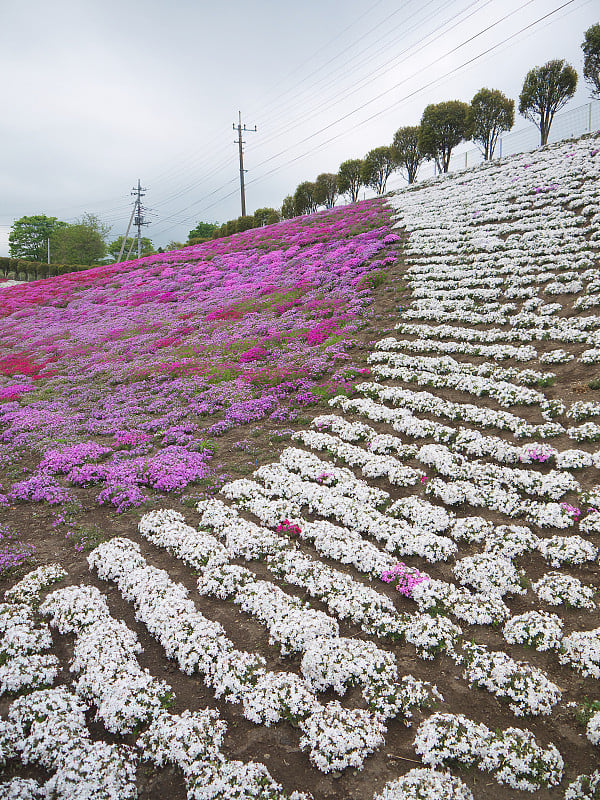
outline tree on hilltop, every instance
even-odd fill
[[[515,102],[504,95],[500,90],[483,88],[473,96],[471,104],[471,115],[472,137],[474,141],[482,146],[485,160],[491,160],[499,137],[502,132],[508,131],[514,126],[514,116]]]
[[[440,172],[447,173],[452,151],[459,143],[470,138],[470,105],[460,101],[449,101],[436,104],[430,104],[424,110],[419,128],[419,149],[425,158],[435,160]]]
[[[582,48],[584,55],[584,68],[583,72],[585,80],[592,86],[592,95],[600,99],[600,22],[589,28],[585,33]]]
[[[304,214],[316,212],[318,205],[316,198],[316,186],[314,182],[306,181],[298,185],[294,194],[294,200],[295,212],[297,216]]]
[[[296,216],[296,212],[295,207],[294,200],[293,196],[289,195],[284,198],[282,203],[281,212],[282,219],[290,219]]]
[[[49,217],[45,215],[35,215],[33,216],[24,216],[14,222],[9,235],[9,251],[11,257],[40,262],[46,262],[48,257],[48,241],[56,230],[67,225],[67,223],[59,220],[55,217]]]
[[[256,209],[253,216],[255,223],[255,227],[261,227],[265,225],[277,224],[280,220],[280,215],[274,208],[268,207]]]
[[[532,69],[526,76],[519,99],[519,113],[527,119],[533,122],[540,131],[542,146],[547,144],[550,129],[555,113],[566,105],[575,93],[578,77],[574,68],[562,59],[548,61],[545,65]]]
[[[110,226],[104,225],[97,215],[86,213],[74,224],[68,224],[57,228],[50,236],[51,263],[71,265],[79,264],[91,266],[102,262],[107,253],[106,237],[110,230]]]
[[[423,156],[419,149],[419,126],[406,126],[397,130],[394,136],[392,147],[394,151],[394,156],[398,167],[404,171],[404,175],[407,179],[409,184],[414,183],[420,165],[423,160]]]
[[[339,168],[337,177],[338,179],[338,188],[341,193],[347,195],[352,203],[357,202],[360,186],[363,185],[362,178],[362,159],[351,159],[342,163]]]
[[[363,184],[373,189],[378,195],[382,195],[385,191],[387,181],[390,175],[396,170],[398,165],[395,156],[395,152],[393,148],[389,146],[380,146],[369,151],[363,160],[361,174]]]
[[[213,234],[219,227],[219,223],[210,223],[201,221],[188,233],[188,240],[191,244],[193,239],[199,239],[206,240],[211,238]]]
[[[338,194],[338,179],[336,174],[330,173],[323,173],[318,175],[315,181],[315,198],[318,205],[323,205],[329,209],[334,207]]]

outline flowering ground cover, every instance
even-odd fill
[[[11,345],[3,357],[3,490],[6,515],[20,542],[36,546],[31,573],[6,577],[0,624],[6,640],[0,664],[0,761],[15,797],[68,797],[281,798],[328,800],[492,800],[534,796],[544,800],[592,800],[600,787],[600,622],[598,611],[600,528],[600,277],[600,136],[595,135],[427,182],[380,201],[221,240],[214,244],[215,277],[193,272],[192,250],[168,256],[179,263],[145,263],[158,285],[142,284],[140,263],[102,269],[87,285],[60,280],[0,292],[10,311],[2,329]],[[72,349],[62,356],[58,330]],[[40,336],[40,313],[49,321]]]

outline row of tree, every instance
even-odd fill
[[[313,181],[302,182],[293,194],[283,200],[281,211],[271,208],[260,208],[252,215],[238,217],[223,224],[201,222],[189,233],[187,243],[171,242],[165,248],[169,250],[225,236],[315,211],[320,207],[333,208],[339,195],[345,195],[352,202],[356,202],[361,187],[369,187],[379,195],[385,192],[387,180],[394,171],[400,170],[411,185],[415,180],[421,163],[426,160],[434,161],[440,172],[447,172],[453,150],[460,142],[471,140],[479,145],[486,160],[492,158],[500,135],[514,125],[515,102],[496,89],[482,88],[469,103],[450,101],[426,106],[418,126],[402,127],[396,131],[391,145],[374,148],[362,159],[350,159],[341,164],[337,173],[322,173]],[[15,222],[9,235],[10,256],[14,258],[55,264],[94,265],[117,260],[122,249],[124,260],[132,253],[137,254],[136,239],[129,236],[123,247],[123,236],[108,242],[109,229],[95,214],[85,214],[73,224],[43,215],[25,216]],[[526,76],[519,99],[519,113],[536,124],[540,131],[542,145],[546,144],[554,116],[575,93],[578,77],[575,69],[563,60],[554,60],[531,70]],[[600,22],[586,30],[582,48],[584,55],[584,78],[592,86],[592,95],[600,99]],[[141,240],[141,255],[155,253],[151,240],[144,236]]]
[[[124,237],[120,236],[113,241],[108,241],[110,226],[104,225],[97,215],[86,213],[74,223],[70,224],[53,217],[42,215],[24,216],[13,223],[9,236],[9,251],[12,258],[55,264],[70,265],[87,265],[91,266],[118,260]],[[129,236],[123,248],[122,258],[126,259],[131,252],[137,256],[137,239]],[[141,237],[141,255],[148,255],[155,252],[151,240],[146,237]]]
[[[461,142],[471,140],[479,146],[486,161],[493,157],[499,137],[514,126],[515,102],[496,89],[482,88],[473,98],[470,104],[456,100],[427,105],[419,125],[403,127],[396,131],[392,145],[374,148],[362,159],[351,159],[342,163],[337,173],[322,173],[313,181],[304,181],[282,203],[282,217],[287,218],[316,211],[320,207],[333,208],[339,195],[346,195],[350,202],[356,202],[361,187],[369,187],[379,195],[385,192],[387,181],[393,172],[400,170],[410,185],[415,181],[420,165],[427,160],[433,161],[439,172],[447,172],[453,150]],[[563,60],[551,60],[544,65],[533,69],[526,76],[519,98],[519,113],[539,127],[541,146],[547,144],[554,115],[574,96],[578,80],[577,70]],[[584,54],[584,77],[592,85],[592,96],[600,97],[600,23],[587,30],[582,47]]]

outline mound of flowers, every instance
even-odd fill
[[[212,452],[207,442],[240,425],[269,418],[281,423],[295,416],[299,409],[347,388],[358,374],[351,361],[352,336],[365,322],[373,276],[397,260],[401,237],[391,231],[391,212],[377,199],[308,216],[168,253],[25,284],[0,293],[0,454],[10,461],[23,447],[43,454],[38,470],[24,480],[0,488],[13,501],[41,501],[62,505],[74,499],[68,487],[99,484],[98,501],[122,510],[145,502],[148,490],[179,491],[209,475]]]

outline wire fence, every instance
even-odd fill
[[[593,100],[583,105],[566,111],[555,116],[551,127],[548,144],[579,136],[600,129],[600,100]],[[540,131],[534,124],[524,128],[506,133],[499,139],[494,152],[494,159],[533,150],[540,146]],[[483,162],[483,154],[478,147],[456,153],[451,156],[449,167],[450,172],[475,166]],[[421,165],[417,178],[418,181],[433,177],[436,173],[435,162],[426,162]],[[399,189],[406,184],[399,173],[395,173],[388,182],[387,190]]]

